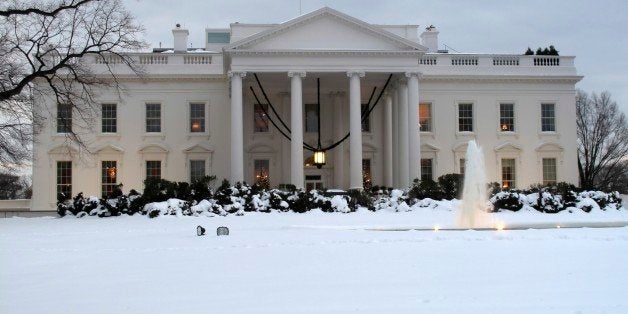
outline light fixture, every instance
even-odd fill
[[[314,164],[318,169],[322,168],[322,166],[326,164],[326,156],[325,151],[319,148],[314,153]]]
[[[197,236],[201,236],[205,235],[206,229],[199,225],[198,227],[197,225]]]
[[[116,167],[108,167],[106,170],[107,174],[110,179],[115,179],[116,177]]]

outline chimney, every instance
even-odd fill
[[[188,37],[189,33],[187,29],[182,29],[180,24],[177,23],[175,29],[172,30],[174,41],[174,50],[176,53],[187,52],[187,47]]]
[[[428,48],[428,52],[434,52],[432,53],[438,52],[438,37],[439,31],[432,25],[430,25],[420,36],[422,45]]]

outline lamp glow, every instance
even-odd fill
[[[314,152],[314,164],[316,167],[320,169],[322,166],[326,164],[326,160],[325,151],[321,150],[318,150]]]

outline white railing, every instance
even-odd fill
[[[140,55],[139,58],[139,63],[142,64],[168,64],[168,57],[167,55],[159,54],[151,54],[149,55]]]
[[[554,56],[535,56],[534,59],[534,66],[560,66],[560,57]]]
[[[102,56],[96,56],[94,62],[97,64],[119,64],[123,63],[123,59],[119,56],[115,55],[104,55]]]
[[[456,66],[477,66],[478,64],[478,57],[476,56],[452,56],[451,61],[451,65]]]
[[[492,61],[494,66],[519,66],[520,62],[519,56],[494,56]]]
[[[184,58],[184,64],[211,64],[212,62],[212,57],[207,55],[185,55]]]
[[[424,65],[437,65],[437,57],[435,56],[424,56],[419,59],[419,64]]]

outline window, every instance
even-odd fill
[[[503,188],[507,189],[516,187],[515,159],[503,159],[501,160],[502,172],[502,188]]]
[[[305,107],[305,116],[306,132],[318,132],[318,117],[317,104],[306,104]]]
[[[419,108],[419,113],[420,131],[423,132],[432,132],[432,116],[431,103],[420,103]]]
[[[190,181],[193,182],[200,180],[204,177],[206,176],[205,161],[206,160],[190,160]]]
[[[510,103],[501,103],[500,106],[500,132],[515,132],[514,123],[514,104]]]
[[[314,189],[321,191],[324,189],[324,184],[321,175],[306,175],[305,178],[305,183],[306,191],[310,191]]]
[[[57,133],[72,133],[72,109],[71,105],[65,104],[58,104],[57,109]]]
[[[429,158],[431,159],[421,159],[421,181],[432,180],[433,180],[433,159]]]
[[[473,104],[469,103],[462,103],[458,105],[458,132],[473,132]]]
[[[372,180],[371,163],[371,159],[362,159],[362,167],[363,185],[364,189],[369,189],[371,188],[373,183]]]
[[[361,130],[363,132],[371,132],[370,123],[370,116],[367,116],[363,121],[362,119]],[[361,104],[361,113],[363,117],[369,109],[369,105],[367,104]]]
[[[161,104],[152,103],[150,104],[146,104],[146,133],[161,133]]]
[[[268,159],[255,159],[254,162],[254,169],[255,183],[260,185],[263,187],[268,188],[270,184],[269,183],[269,167],[270,163]]]
[[[556,131],[555,120],[555,104],[552,104],[546,103],[541,105],[541,120],[542,132],[554,132]]]
[[[254,104],[254,132],[258,133],[267,132],[269,131],[269,118],[266,114],[268,111],[268,104]]]
[[[159,179],[161,179],[161,161],[157,160],[148,160],[150,161],[146,161],[146,179],[154,178]]]
[[[102,198],[106,199],[111,193],[115,190],[117,181],[117,166],[116,161],[101,161],[101,188]]]
[[[71,197],[72,189],[72,161],[57,161],[57,187],[56,185],[57,195],[63,193],[67,198]]]
[[[223,43],[228,44],[230,41],[230,33],[228,32],[208,32],[207,35],[207,42],[210,43]]]
[[[466,160],[463,158],[462,158],[459,160],[460,164],[460,174],[464,176],[466,167]]]
[[[117,133],[117,104],[103,104],[102,107],[101,118],[102,118],[101,133]]]
[[[195,133],[201,133],[205,132],[205,104],[201,103],[190,103],[190,132]]]
[[[557,180],[556,158],[543,158],[542,160],[543,174],[543,184],[546,185],[551,185],[556,184]]]

